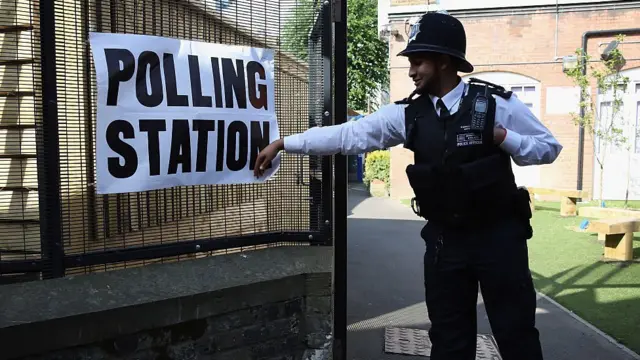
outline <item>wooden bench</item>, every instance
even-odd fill
[[[534,195],[547,195],[560,197],[561,201],[560,208],[560,212],[561,216],[577,216],[577,200],[582,198],[587,200],[589,197],[589,192],[582,190],[560,189],[530,187],[526,187],[530,195],[531,207],[533,212],[535,209]]]
[[[609,218],[607,219],[598,219],[589,222],[588,231],[597,232],[600,240],[604,240],[604,244],[605,250],[604,257],[617,260],[628,261],[633,259],[633,244],[634,232],[640,231],[640,218]]]
[[[609,218],[636,218],[640,219],[640,210],[636,209],[610,208],[606,207],[592,206],[581,206],[578,211],[578,216],[588,218],[600,219]]]

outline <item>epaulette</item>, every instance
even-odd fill
[[[408,97],[401,100],[395,101],[394,104],[410,104],[415,100],[414,97],[418,92],[417,89],[413,91]]]
[[[512,95],[512,91],[508,91],[503,87],[499,85],[486,81],[475,78],[473,78],[473,77],[469,79],[469,84],[481,84],[487,87],[491,93],[499,96],[505,99],[509,99]]]

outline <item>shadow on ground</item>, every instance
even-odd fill
[[[388,355],[384,353],[384,327],[391,325],[426,329],[428,324],[424,296],[422,263],[424,251],[424,243],[419,235],[424,222],[418,217],[411,217],[412,213],[407,213],[404,205],[383,199],[371,198],[365,191],[358,189],[349,191],[348,250],[347,301],[348,347],[348,360],[404,359],[411,360],[413,357]]]
[[[396,201],[369,197],[367,193],[356,189],[349,192],[347,303],[348,342],[348,360],[425,360],[425,357],[384,354],[384,327],[391,326],[428,329],[429,323],[424,298],[423,260],[424,243],[419,234],[425,222],[413,214],[410,208]],[[612,360],[633,359],[602,337],[544,298],[538,298],[537,320],[546,359],[559,360],[591,359]],[[478,333],[490,334],[491,331],[480,294],[478,300]],[[587,294],[581,291],[565,295],[569,297],[589,296],[595,302],[595,293]]]
[[[571,309],[577,315],[592,324],[605,333],[612,335],[617,334],[614,339],[624,345],[634,349],[640,348],[640,339],[637,334],[640,329],[640,312],[638,312],[638,305],[640,300],[637,296],[640,285],[637,279],[627,279],[620,274],[629,265],[624,263],[612,263],[598,262],[586,266],[574,267],[557,273],[552,276],[545,276],[536,272],[532,272],[536,286],[548,296],[552,297],[560,304]],[[598,279],[593,281],[594,275]]]

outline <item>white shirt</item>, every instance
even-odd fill
[[[356,121],[351,121],[338,125],[311,128],[302,133],[284,137],[284,147],[286,152],[314,155],[332,155],[337,153],[353,155],[391,147],[404,143],[405,137],[405,104],[390,104],[382,107],[377,111]],[[520,100],[513,94],[509,100],[495,95],[496,103],[495,122],[497,127],[501,127],[507,130],[506,136],[500,147],[510,154],[516,164],[520,166],[549,164],[555,161],[561,151],[562,147],[552,134]],[[452,115],[458,110],[463,91],[466,95],[468,84],[461,80],[457,87],[441,98]],[[439,115],[439,110],[436,104],[439,98],[429,95]]]

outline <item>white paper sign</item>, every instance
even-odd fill
[[[186,185],[221,184],[246,184],[266,181],[278,171],[280,160],[279,155],[262,178],[256,179],[253,174],[255,160],[260,150],[280,136],[275,109],[274,66],[274,52],[267,49],[225,45],[143,35],[103,33],[90,33],[90,39],[97,79],[97,116],[96,137],[97,194],[102,194],[144,191]]]

